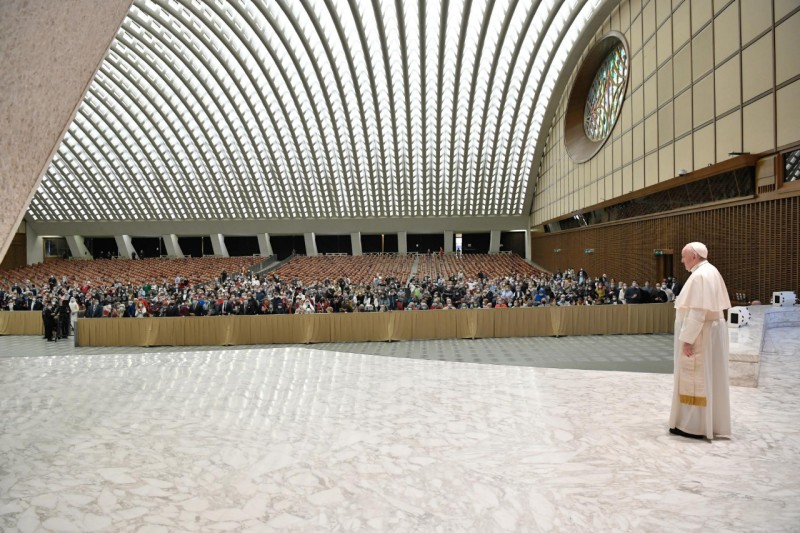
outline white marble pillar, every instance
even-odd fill
[[[66,238],[71,254],[73,258],[82,259],[91,259],[92,257],[84,243],[84,237],[76,235],[72,235],[70,236],[66,236]]]
[[[447,229],[444,233],[444,253],[452,253],[453,251],[454,232]]]
[[[500,251],[501,230],[491,230],[490,235],[490,240],[489,253],[492,254],[501,252]]]
[[[257,235],[259,247],[260,255],[266,257],[274,255],[273,249],[271,245],[269,233],[262,233]]]
[[[398,244],[398,251],[399,255],[407,255],[407,232],[397,232]]]
[[[306,256],[317,256],[318,254],[317,247],[315,239],[315,233],[312,232],[304,234],[304,238],[306,249]]]
[[[361,236],[361,232],[350,233],[351,240],[352,252],[352,256],[359,256],[363,255],[362,251]]]
[[[220,234],[213,234],[210,236],[214,255],[222,257],[230,257],[228,252],[225,244],[224,235]]]
[[[115,235],[115,240],[117,244],[118,250],[118,255],[124,258],[130,259],[132,254],[135,250],[132,244],[131,236],[127,235]]]
[[[173,234],[163,235],[162,237],[165,244],[166,249],[168,257],[183,257],[183,254],[179,244],[177,235]]]

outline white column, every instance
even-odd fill
[[[363,255],[362,251],[361,236],[361,232],[350,233],[351,240],[352,252],[352,256],[359,256]]]
[[[270,240],[270,236],[266,233],[262,233],[257,235],[259,245],[260,255],[266,257],[274,255]]]
[[[453,240],[454,232],[447,229],[444,233],[444,253],[453,253]]]
[[[168,257],[184,257],[179,244],[177,235],[173,234],[168,235],[162,235],[166,247]]]
[[[311,232],[312,233],[305,233],[304,237],[306,249],[306,256],[316,256],[318,255],[316,243],[315,238],[315,233]]]
[[[115,240],[117,244],[119,257],[131,259],[131,254],[135,251],[132,245],[131,237],[128,235],[115,235]]]
[[[223,234],[213,234],[210,235],[213,251],[216,256],[229,257],[229,253],[228,252],[225,243]]]
[[[71,236],[66,236],[66,238],[72,257],[78,259],[92,259],[92,257],[85,245],[83,237],[78,235]]]
[[[407,232],[398,232],[397,236],[398,238],[398,253],[401,255],[407,255]]]
[[[32,231],[30,224],[26,224],[27,257],[27,263],[30,265],[38,263],[43,263],[44,256],[43,243],[43,238]]]
[[[532,235],[530,230],[525,230],[525,259],[532,262]]]
[[[500,244],[501,230],[491,230],[490,235],[490,242],[489,253],[491,254],[495,253],[499,253],[500,249]]]

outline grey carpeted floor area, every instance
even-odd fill
[[[514,366],[623,371],[653,373],[673,373],[672,335],[616,335],[608,336],[553,337],[389,342],[311,344],[304,348],[322,350],[405,358]],[[75,348],[71,339],[52,343],[36,337],[8,336],[0,338],[0,357],[21,357],[121,353],[166,353],[208,351],[220,349],[219,347],[105,347]],[[224,349],[252,349],[252,345]]]

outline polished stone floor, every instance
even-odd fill
[[[229,349],[77,349],[22,337],[0,338],[0,527],[5,531],[276,531],[798,531],[800,524],[800,329],[771,330],[773,352],[763,356],[759,388],[732,387],[733,437],[708,443],[668,435],[666,425],[672,391],[671,374],[532,367],[515,340],[481,341],[474,351],[444,342],[369,344],[370,351],[392,349],[387,354],[358,353],[358,346],[256,347]],[[631,337],[589,337],[589,353],[567,344],[572,357],[609,357],[621,344],[637,345]],[[541,345],[550,358],[559,345]],[[516,353],[517,365],[508,358],[491,354]],[[648,345],[670,339],[651,335]],[[672,357],[660,349],[655,360]]]

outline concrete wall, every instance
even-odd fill
[[[0,260],[4,256],[53,153],[57,147],[104,55],[133,0],[3,0],[0,4],[0,129],[0,195],[4,207],[0,211]]]

